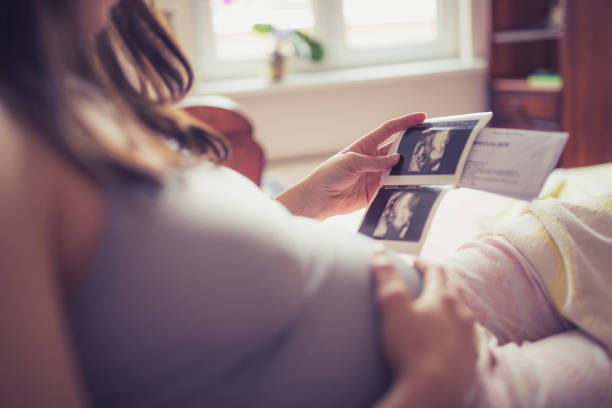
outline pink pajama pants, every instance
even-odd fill
[[[467,407],[612,407],[612,362],[605,347],[577,328],[557,312],[535,270],[525,258],[504,238],[496,236],[484,238],[466,245],[445,260],[450,284],[461,288],[465,293],[466,301],[480,324],[486,328],[488,336],[482,338],[480,358],[477,380],[466,401]]]

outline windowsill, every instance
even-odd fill
[[[202,82],[197,85],[194,91],[198,94],[219,94],[236,97],[243,96],[249,96],[289,92],[302,89],[325,88],[353,85],[359,83],[378,81],[379,82],[392,82],[398,80],[412,79],[417,80],[427,77],[452,75],[462,73],[482,73],[488,68],[485,59],[446,59],[438,60],[344,69],[320,72],[288,74],[281,82],[272,82],[268,77],[260,77]]]

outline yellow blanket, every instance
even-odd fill
[[[538,200],[525,209],[522,214],[511,222],[505,222],[497,227],[496,233],[505,237],[529,260],[538,272],[547,288],[549,295],[561,313],[579,327],[599,340],[612,350],[612,193],[580,203],[573,203],[552,199]]]

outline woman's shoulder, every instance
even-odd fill
[[[0,202],[5,204],[12,203],[21,198],[20,187],[25,180],[26,175],[23,170],[28,168],[27,164],[28,160],[25,130],[19,124],[0,100],[0,143],[2,147],[0,150]]]
[[[55,177],[49,156],[42,142],[37,141],[35,133],[16,119],[6,107],[0,103],[0,242],[11,242],[21,248],[27,247],[33,251],[40,250],[43,245],[48,247],[49,241],[39,238],[44,237],[52,237],[50,228],[54,224],[49,222],[57,201],[57,195],[53,193],[55,183],[50,182]]]
[[[63,201],[66,191],[81,184],[86,184],[85,177],[81,175],[42,138],[33,127],[16,118],[0,99],[0,166],[0,202],[4,204],[1,209],[0,217],[6,215],[7,205],[12,204],[12,212],[19,211],[42,211],[49,213],[45,210]]]
[[[54,257],[63,271],[73,269],[71,265],[85,265],[88,261],[88,257],[92,252],[103,221],[104,213],[104,197],[96,185],[62,157],[30,127],[17,121],[0,101],[0,206],[0,240],[12,238],[16,229],[22,232],[19,237],[47,237],[47,239],[37,240],[41,245],[60,248]],[[20,245],[32,245],[28,238]]]
[[[0,101],[0,242],[0,247],[6,248],[8,244],[22,248],[27,245],[31,250],[36,251],[36,245],[42,241],[32,238],[44,235],[44,225],[42,215],[47,201],[39,193],[38,186],[33,181],[32,174],[37,165],[36,161],[29,155],[27,131],[20,125]]]
[[[32,197],[43,191],[33,188],[44,185],[52,175],[48,168],[53,159],[51,148],[44,144],[41,138],[37,137],[36,132],[31,126],[17,119],[0,99],[0,143],[2,147],[0,151],[0,184],[3,194],[7,194],[14,199],[22,198],[26,195]]]

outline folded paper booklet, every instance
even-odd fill
[[[425,240],[431,222],[444,193],[454,187],[467,187],[527,200],[537,197],[548,175],[555,168],[568,137],[567,133],[484,128],[491,117],[491,113],[473,114],[429,119],[424,123],[406,130],[392,145],[390,153],[398,152],[401,157],[397,164],[383,175],[381,186],[366,211],[358,231],[382,242],[388,247],[403,252],[418,254]]]

